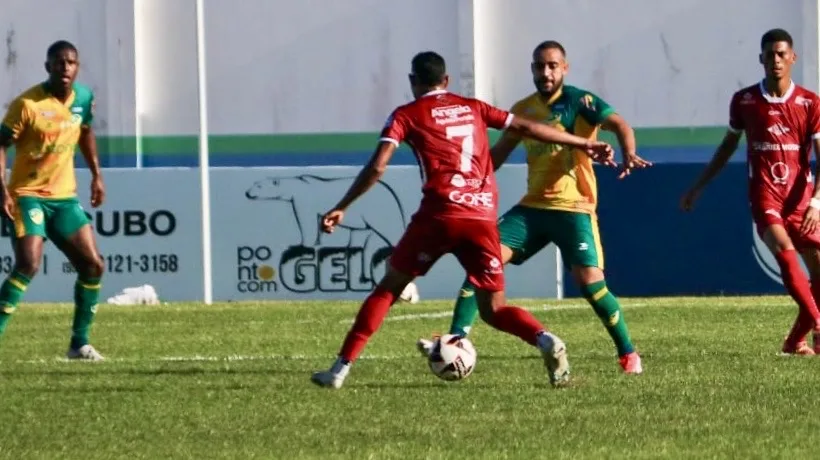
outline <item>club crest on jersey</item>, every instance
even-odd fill
[[[581,99],[580,102],[586,107],[594,111],[595,109],[593,96],[589,94],[585,94]]]
[[[742,95],[742,98],[740,102],[741,105],[745,105],[754,104],[755,100],[754,102],[753,96],[751,93],[747,92]]]
[[[29,220],[30,219],[35,225],[39,225],[43,223],[44,217],[43,211],[40,209],[32,209],[28,211]]]
[[[802,105],[806,107],[810,106],[813,102],[811,100],[802,96],[799,95],[794,98],[794,103],[798,105]]]

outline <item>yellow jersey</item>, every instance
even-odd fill
[[[595,214],[597,205],[597,185],[591,158],[584,152],[563,145],[546,143],[525,138],[523,142],[527,154],[528,176],[527,192],[518,204],[528,207]],[[574,87],[565,85],[546,102],[537,91],[514,104],[511,110],[514,114],[545,123],[567,132],[593,140],[597,138],[599,125],[610,115],[616,111],[593,93]]]
[[[68,198],[76,196],[76,176],[74,170],[74,157],[80,137],[82,127],[89,126],[93,118],[94,95],[92,91],[83,85],[75,84],[67,101],[63,103],[51,95],[46,84],[41,83],[25,91],[11,103],[3,120],[0,129],[14,141],[15,153],[8,189],[12,197],[31,196],[46,198]]]

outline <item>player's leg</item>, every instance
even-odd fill
[[[602,245],[596,217],[588,214],[559,211],[551,211],[554,238],[571,270],[573,277],[585,299],[590,304],[609,334],[616,348],[620,364],[626,373],[639,374],[643,371],[639,355],[635,351],[620,303],[608,288],[603,270],[604,266]]]
[[[390,308],[399,297],[404,289],[415,277],[424,275],[443,253],[447,237],[435,222],[423,222],[413,221],[408,227],[405,234],[396,246],[390,258],[388,271],[373,291],[366,299],[362,305],[351,328],[345,338],[336,360],[328,371],[314,373],[311,380],[316,384],[325,387],[340,388],[348,374],[350,367],[360,355],[370,338],[380,327]]]
[[[47,223],[47,231],[51,239],[70,261],[78,273],[73,296],[75,306],[72,324],[72,331],[67,358],[77,359],[98,361],[104,359],[90,343],[89,335],[96,314],[104,268],[103,262],[98,249],[92,226],[77,200],[48,201],[47,206],[53,207],[52,217]]]
[[[510,262],[516,265],[520,265],[546,245],[548,241],[539,238],[537,234],[531,230],[531,222],[539,211],[521,206],[514,206],[499,219],[498,226],[501,243],[501,261],[504,265]],[[455,304],[454,311],[449,333],[465,336],[469,333],[478,313],[478,306],[475,296],[475,288],[469,280],[465,279]]]
[[[812,245],[801,248],[800,253],[809,272],[811,290],[816,305],[820,295],[820,246]],[[805,312],[801,310],[795,323],[792,329],[805,330],[812,325],[812,318]],[[815,330],[813,333],[813,346],[812,353],[816,354],[820,354],[820,331]],[[798,344],[796,351],[803,350],[804,355],[809,345],[804,341],[803,344]]]
[[[13,218],[12,244],[15,257],[15,263],[11,271],[0,287],[0,335],[1,337],[12,315],[16,310],[26,291],[30,282],[39,269],[42,258],[45,229],[44,224],[45,216],[38,199],[29,197],[21,197],[17,201]]]
[[[798,255],[792,240],[782,221],[776,223],[768,222],[762,232],[762,238],[764,242],[775,257],[781,270],[781,277],[788,293],[797,302],[799,310],[798,319],[783,344],[783,353],[796,353],[800,344],[805,341],[806,334],[817,328],[820,323],[820,315],[810,287],[808,279],[799,262]],[[808,321],[799,321],[801,315],[805,318],[812,318]]]
[[[569,364],[567,358],[566,346],[562,340],[553,334],[527,310],[519,307],[507,305],[503,290],[504,284],[504,274],[500,251],[498,229],[492,222],[485,225],[475,223],[463,229],[462,242],[452,251],[469,275],[468,279],[476,289],[475,293],[480,316],[486,323],[496,329],[518,337],[530,344],[539,348],[542,353],[551,383],[555,386],[561,386],[569,382]]]

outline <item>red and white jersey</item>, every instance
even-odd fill
[[[498,199],[497,189],[489,149],[488,128],[505,129],[512,123],[513,115],[476,99],[463,97],[443,90],[436,90],[428,93],[412,102],[397,108],[389,117],[381,134],[381,141],[391,142],[398,146],[402,142],[406,142],[415,154],[421,170],[423,196],[418,214],[434,217],[450,217],[485,220],[496,220]]]
[[[767,93],[762,82],[734,93],[730,107],[730,129],[734,132],[745,133],[747,140],[747,161],[750,177],[749,197],[753,203],[776,201],[785,204],[789,203],[793,210],[807,203],[812,191],[810,162],[813,140],[820,137],[820,101],[815,93],[792,82],[786,93],[781,97],[775,97]]]

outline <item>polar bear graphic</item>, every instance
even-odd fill
[[[274,201],[291,207],[302,240],[294,243],[303,246],[320,246],[323,233],[321,229],[321,218],[324,213],[331,209],[346,192],[355,179],[355,176],[339,177],[322,177],[314,175],[300,175],[285,177],[268,177],[257,181],[244,193],[249,200]],[[392,187],[380,180],[376,185],[347,210],[344,220],[339,227],[350,231],[349,246],[363,248],[365,260],[372,261],[377,252],[387,247],[392,248],[398,242],[406,227],[406,219],[402,204]],[[365,275],[373,276],[373,272]]]

